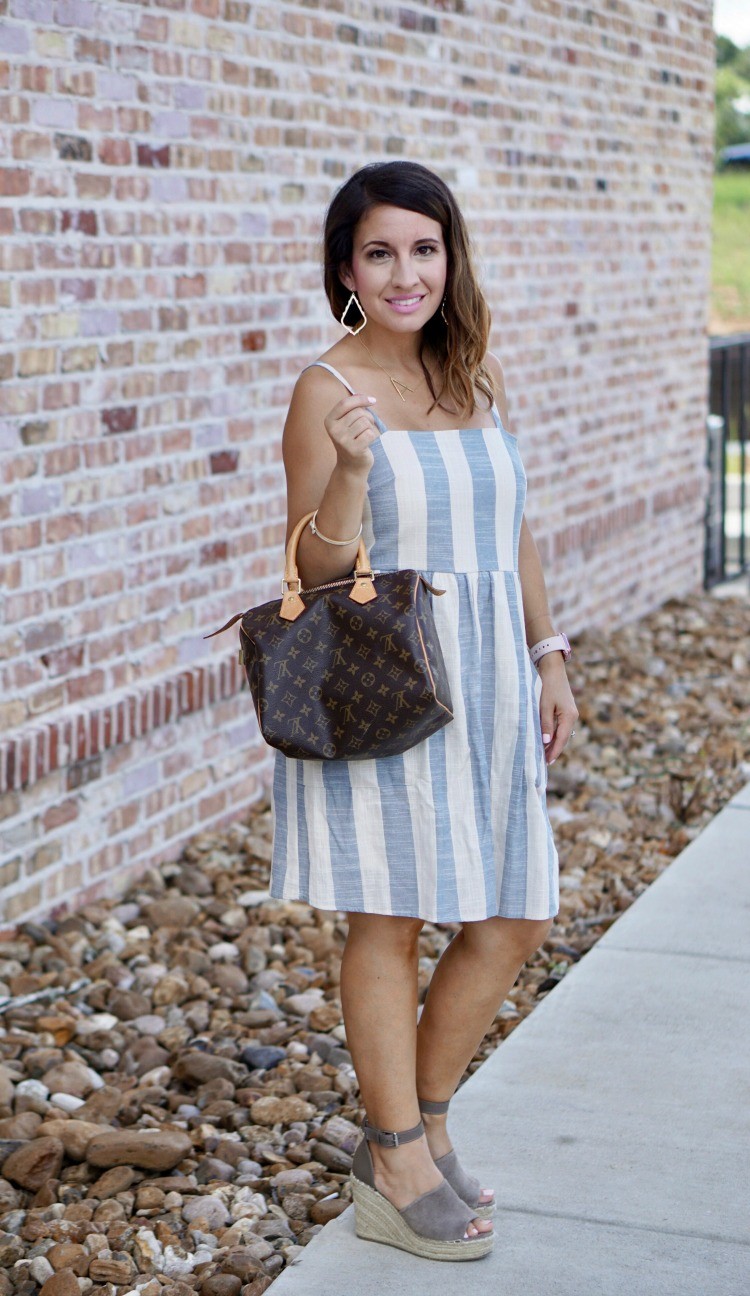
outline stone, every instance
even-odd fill
[[[0,1234],[0,1265],[3,1271],[11,1270],[23,1257],[25,1249],[23,1241],[18,1237],[6,1234]]]
[[[65,1062],[51,1068],[44,1076],[43,1080],[50,1093],[58,1091],[78,1097],[84,1098],[95,1089],[102,1087],[103,1082],[96,1072],[82,1063],[74,1062]]]
[[[113,1013],[95,1013],[90,1016],[79,1018],[75,1023],[75,1036],[84,1038],[90,1035],[95,1035],[103,1032],[107,1033],[113,1031],[118,1025],[118,1019]]]
[[[141,1035],[150,1036],[157,1036],[165,1029],[166,1023],[164,1017],[156,1014],[144,1014],[133,1019],[132,1025]]]
[[[202,1084],[218,1077],[229,1079],[235,1084],[241,1083],[246,1077],[246,1070],[240,1065],[227,1058],[208,1053],[196,1052],[188,1052],[181,1055],[172,1068],[175,1079],[188,1081],[197,1084]]]
[[[212,961],[236,960],[240,958],[240,951],[237,946],[230,942],[220,942],[209,947],[207,952]]]
[[[102,1133],[102,1127],[96,1124],[75,1119],[54,1119],[45,1121],[39,1128],[39,1135],[59,1139],[63,1145],[67,1156],[73,1161],[81,1161],[85,1159],[86,1150],[91,1139]]]
[[[106,1167],[131,1165],[150,1170],[170,1170],[192,1152],[192,1142],[188,1135],[178,1130],[162,1128],[158,1129],[129,1129],[101,1132],[91,1140],[87,1147],[86,1158],[90,1165]]]
[[[83,1107],[77,1110],[77,1119],[95,1121],[100,1120],[107,1123],[111,1122],[119,1113],[123,1104],[123,1096],[119,1089],[110,1086],[106,1086],[91,1094],[88,1098]]]
[[[313,1176],[311,1172],[303,1169],[291,1169],[278,1172],[271,1180],[272,1185],[277,1189],[279,1196],[283,1197],[286,1192],[303,1189],[313,1184]]]
[[[55,1271],[67,1269],[80,1276],[86,1276],[89,1266],[90,1256],[85,1247],[79,1244],[69,1241],[54,1244],[46,1253],[46,1258]]]
[[[200,1289],[201,1296],[239,1296],[242,1285],[242,1279],[236,1275],[218,1272],[203,1279]]]
[[[217,1180],[227,1182],[231,1182],[235,1177],[236,1172],[233,1166],[215,1157],[205,1157],[199,1162],[195,1172],[198,1184],[206,1184]]]
[[[324,1225],[344,1212],[351,1203],[339,1198],[331,1198],[317,1201],[310,1207],[310,1218],[315,1223]]]
[[[234,964],[224,963],[219,963],[211,970],[211,981],[213,985],[233,995],[242,995],[247,993],[249,989],[249,980],[245,972]]]
[[[311,1028],[318,1031],[326,1031],[339,1024],[342,1020],[342,1010],[340,1005],[332,1002],[327,1002],[311,1009],[308,1020]]]
[[[269,1069],[273,1068],[286,1059],[286,1051],[282,1048],[271,1046],[251,1046],[243,1050],[241,1057],[242,1062],[250,1069]]]
[[[14,1094],[14,1078],[12,1072],[8,1070],[5,1066],[0,1064],[0,1106],[6,1107],[12,1105]]]
[[[50,1105],[55,1108],[70,1113],[80,1109],[85,1103],[84,1099],[66,1093],[58,1092],[50,1095]]]
[[[165,1203],[166,1195],[163,1189],[158,1188],[149,1183],[143,1183],[137,1188],[135,1203],[136,1210],[159,1210],[163,1208]]]
[[[353,1155],[353,1153],[361,1137],[361,1128],[353,1122],[338,1115],[334,1115],[322,1126],[317,1133],[318,1138]]]
[[[135,1180],[135,1171],[129,1165],[119,1165],[106,1171],[90,1186],[88,1196],[102,1201],[115,1196],[119,1193],[127,1190]]]
[[[311,1156],[325,1166],[329,1170],[335,1173],[346,1173],[351,1169],[352,1155],[341,1149],[319,1140],[313,1140],[311,1147]]]
[[[189,1223],[194,1223],[201,1221],[210,1230],[215,1230],[227,1224],[231,1220],[230,1212],[219,1197],[207,1195],[187,1200],[182,1209],[182,1218]]]
[[[243,1247],[229,1252],[221,1261],[221,1273],[235,1275],[244,1283],[256,1275],[263,1273],[263,1264],[261,1259],[254,1253],[254,1249],[250,1247]]]
[[[295,1017],[306,1017],[314,1009],[322,1006],[323,992],[320,988],[302,992],[302,993],[289,995],[282,1002],[283,1011]]]
[[[95,1282],[119,1284],[129,1283],[135,1275],[136,1271],[135,1263],[130,1255],[122,1251],[106,1251],[100,1253],[90,1262],[88,1276]]]
[[[59,1139],[50,1137],[34,1138],[34,1140],[13,1152],[4,1162],[2,1168],[3,1176],[22,1187],[36,1192],[47,1181],[58,1177],[62,1166],[64,1155],[64,1145]]]
[[[33,1138],[42,1122],[42,1117],[38,1112],[26,1111],[14,1116],[0,1120],[0,1140],[18,1140],[25,1141]]]
[[[108,1006],[112,1014],[120,1021],[132,1021],[138,1017],[149,1013],[151,1006],[149,999],[145,996],[135,991],[116,988],[110,994],[108,1001]]]
[[[79,1285],[76,1275],[70,1270],[60,1270],[47,1279],[41,1287],[38,1296],[81,1296]]]
[[[200,911],[200,906],[191,898],[179,896],[155,901],[144,905],[144,916],[150,927],[167,927],[186,928],[190,926]]]
[[[40,1287],[45,1281],[53,1275],[55,1271],[45,1256],[39,1255],[33,1258],[29,1266],[29,1274]]]
[[[259,1125],[270,1126],[281,1122],[304,1121],[310,1120],[315,1114],[316,1108],[310,1103],[298,1096],[277,1097],[271,1096],[265,1096],[255,1101],[250,1108],[251,1119]]]
[[[31,1111],[43,1114],[47,1111],[50,1092],[47,1085],[38,1079],[29,1079],[21,1081],[16,1087],[14,1102],[16,1113]]]

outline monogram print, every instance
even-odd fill
[[[292,621],[279,618],[280,600],[275,600],[243,613],[240,625],[240,652],[264,740],[289,757],[320,760],[357,759],[398,754],[428,737],[452,720],[452,702],[428,590],[418,572],[406,570],[379,573],[374,581],[377,598],[361,605],[348,598],[354,579],[316,591],[300,591],[306,610]]]

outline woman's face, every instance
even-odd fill
[[[440,307],[444,296],[447,273],[447,254],[441,225],[431,217],[390,205],[382,204],[373,208],[359,221],[354,234],[351,270],[341,267],[340,277],[345,286],[356,292],[369,321],[396,332],[411,333],[419,331]],[[356,310],[352,307],[351,318],[356,322]]]

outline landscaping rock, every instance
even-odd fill
[[[156,1170],[172,1169],[190,1153],[192,1146],[190,1138],[181,1131],[164,1129],[140,1129],[136,1130],[108,1131],[98,1133],[88,1144],[86,1158],[90,1165],[102,1167],[133,1166]]]
[[[57,1178],[61,1169],[65,1151],[63,1143],[58,1138],[48,1137],[37,1138],[15,1151],[3,1162],[2,1169],[3,1176],[25,1189],[36,1191],[48,1180]]]

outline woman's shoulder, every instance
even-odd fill
[[[287,427],[293,428],[298,425],[305,430],[305,434],[309,436],[312,429],[319,427],[322,431],[324,419],[334,405],[349,394],[346,376],[340,373],[336,364],[335,348],[331,348],[317,358],[307,361],[299,371],[292,391],[287,418]]]
[[[484,361],[485,368],[490,376],[494,388],[495,402],[500,415],[501,422],[504,429],[516,436],[515,430],[509,426],[509,417],[503,368],[499,359],[494,353],[486,351]]]
[[[505,390],[505,385],[503,368],[499,359],[494,353],[487,351],[484,358],[484,364],[491,377],[496,393],[501,392],[504,396]]]
[[[346,374],[341,372],[342,360],[338,352],[339,343],[333,346],[319,356],[306,362],[297,376],[296,387],[306,391],[326,392],[334,390],[336,386],[351,386]]]

